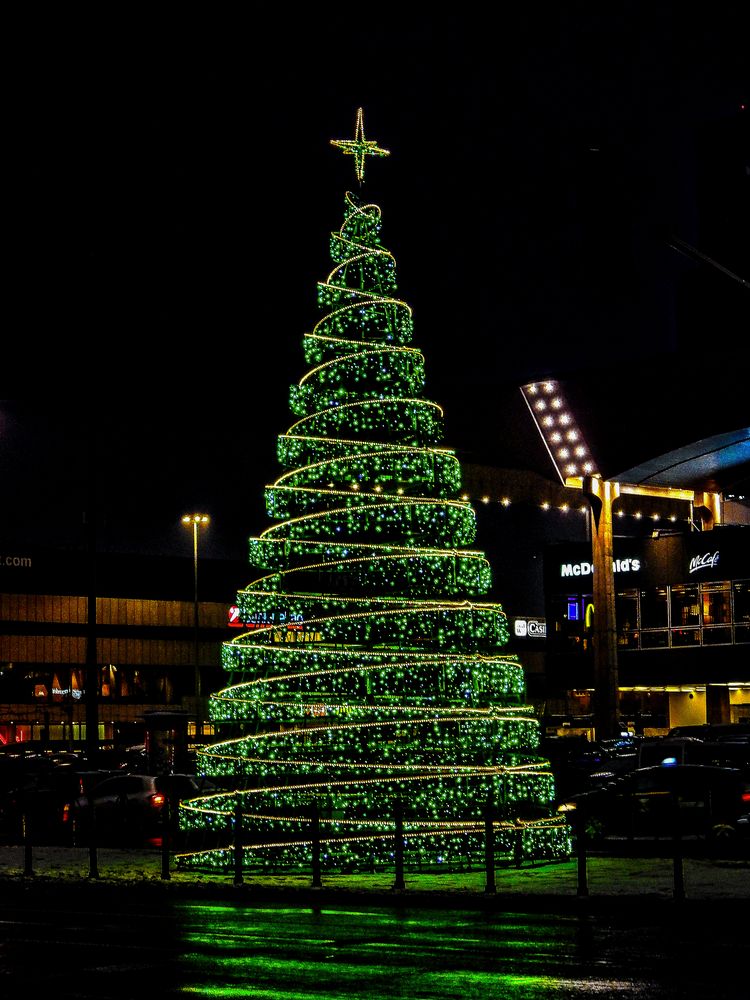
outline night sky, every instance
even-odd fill
[[[13,256],[9,283],[18,305],[6,336],[15,343],[4,367],[5,392],[31,395],[3,401],[0,431],[4,550],[26,543],[76,545],[89,468],[93,468],[103,547],[185,554],[186,538],[179,516],[203,508],[213,517],[206,554],[242,558],[247,536],[265,527],[261,486],[275,475],[275,436],[289,426],[287,388],[304,373],[301,337],[317,321],[316,282],[329,273],[328,234],[341,224],[344,191],[357,188],[351,159],[329,145],[329,139],[352,137],[357,106],[364,107],[366,136],[391,150],[390,158],[368,161],[364,194],[383,208],[383,242],[396,255],[400,293],[415,310],[415,342],[427,357],[427,395],[446,407],[446,442],[466,460],[548,469],[546,456],[519,405],[518,385],[530,379],[607,371],[624,394],[638,368],[716,353],[717,330],[727,374],[726,396],[747,365],[748,289],[725,272],[748,278],[748,114],[747,4],[717,3],[703,8],[660,3],[530,5],[521,11],[498,8],[499,23],[490,26],[476,13],[423,17],[386,8],[345,14],[198,12],[124,19],[32,23],[13,39],[17,70],[12,89]],[[675,237],[724,267],[723,271],[671,248]]]

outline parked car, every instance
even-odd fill
[[[11,750],[4,750],[0,755],[0,842],[8,844],[22,843],[25,833],[24,817],[34,789],[54,768],[54,764],[46,755],[37,753]]]
[[[42,844],[70,845],[76,843],[76,826],[82,803],[91,795],[99,784],[118,772],[107,770],[83,770],[65,765],[59,765],[36,779],[26,790],[24,804],[28,833],[32,843]]]
[[[560,804],[559,809],[567,813],[580,809],[585,813],[587,834],[594,839],[667,839],[676,836],[725,843],[737,840],[741,833],[741,817],[750,809],[750,783],[739,770],[708,765],[685,764],[668,766],[660,765],[637,769],[599,789],[571,796],[569,800]]]
[[[47,758],[19,760],[11,765],[7,760],[0,763],[0,841],[7,843],[20,843],[26,840],[33,844],[70,844],[74,842],[74,819],[78,803],[82,797],[88,795],[98,782],[117,772],[108,770],[84,769],[66,763],[60,764],[51,763]]]
[[[638,767],[643,768],[649,766],[665,764],[697,764],[742,770],[750,779],[750,741],[739,739],[703,739],[688,735],[683,736],[672,736],[644,741],[638,751]]]
[[[750,739],[750,723],[746,722],[722,723],[677,726],[670,729],[667,735],[669,739],[678,736],[687,736],[709,741],[714,741],[726,739],[732,740],[743,739]]]
[[[574,794],[597,788],[619,776],[638,767],[638,749],[640,738],[627,736],[605,741],[590,741],[584,737],[548,737],[542,740],[540,751],[549,761],[555,778],[556,795],[559,802]]]
[[[217,791],[216,786],[206,778],[194,775],[172,774],[157,776],[138,773],[119,773],[105,779],[95,787],[90,795],[79,800],[76,805],[76,843],[86,843],[94,836],[98,843],[127,845],[160,844],[164,834],[167,803],[169,803],[170,831],[175,834],[178,801]]]

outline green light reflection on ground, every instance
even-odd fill
[[[616,969],[603,967],[599,976],[591,964],[584,972],[578,962],[568,965],[567,959],[575,954],[582,923],[575,918],[550,920],[543,915],[505,914],[497,917],[454,911],[430,911],[409,914],[396,910],[324,910],[289,908],[248,908],[241,906],[203,906],[180,906],[183,952],[180,967],[181,994],[205,997],[268,1000],[520,1000],[601,997],[635,1000],[649,996],[644,985],[612,976]]]

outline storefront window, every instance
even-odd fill
[[[615,605],[617,636],[618,647],[631,649],[639,647],[638,610],[638,590],[630,589],[616,594],[615,599]]]
[[[661,628],[666,628],[668,624],[667,587],[659,587],[648,590],[641,591],[641,625],[642,629]]]
[[[671,624],[673,629],[683,628],[687,626],[696,626],[700,625],[699,591],[697,585],[674,585],[671,591]]]
[[[668,725],[669,701],[669,695],[661,691],[622,691],[620,698],[620,715],[635,731],[639,735],[651,735],[652,730],[666,729]]]
[[[729,581],[725,582],[701,584],[700,592],[704,625],[716,625],[729,624],[731,620],[731,607]]]
[[[582,643],[584,628],[584,608],[582,599],[580,595],[568,595],[550,601],[550,609],[552,624],[548,637],[558,648],[578,649],[583,648]]]
[[[665,629],[663,630],[643,631],[641,634],[641,648],[645,649],[656,648],[663,648],[668,646],[668,631]]]
[[[617,637],[617,643],[619,648],[626,649],[636,649],[640,647],[639,638],[640,634],[637,630],[629,631],[620,631],[618,628]]]
[[[696,628],[692,629],[673,629],[671,635],[672,647],[696,646],[700,644],[700,630]]]
[[[734,611],[734,620],[736,624],[745,623],[750,623],[750,581],[742,580],[744,581],[736,581],[733,585]]]
[[[714,626],[703,629],[703,644],[708,645],[731,644],[732,640],[731,627],[727,626]]]
[[[25,664],[3,663],[0,666],[0,704],[25,701],[31,698],[43,700],[48,698],[48,676],[40,676],[34,671],[25,670]]]
[[[617,625],[619,630],[627,631],[638,627],[638,592],[634,589],[630,589],[616,594],[615,603]]]

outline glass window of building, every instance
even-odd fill
[[[700,589],[701,609],[703,625],[703,645],[709,645],[732,644],[731,615],[731,591],[729,581],[702,583]]]
[[[703,633],[703,645],[711,645],[732,644],[732,631],[730,626],[712,626],[704,628]]]
[[[673,647],[695,646],[700,644],[701,634],[699,628],[679,628],[677,629],[672,629],[671,636],[671,643]]]
[[[640,637],[641,644],[641,648],[645,649],[656,648],[663,648],[669,646],[669,632],[665,629],[662,630],[643,630]]]
[[[638,621],[638,591],[634,588],[615,594],[615,609],[618,646],[625,648],[638,648],[638,638],[639,634]]]
[[[700,589],[702,613],[704,626],[725,625],[731,624],[731,609],[730,588],[729,581],[714,583],[702,583]]]
[[[584,602],[580,595],[567,595],[552,599],[550,603],[550,616],[553,623],[553,630],[547,637],[561,647],[566,647],[580,648],[584,626]]]
[[[750,624],[750,581],[744,580],[739,581],[735,581],[733,585],[733,599],[734,609],[733,615],[735,624]]]
[[[667,592],[666,587],[658,587],[641,591],[641,629],[665,628],[668,626],[668,615]]]
[[[733,619],[735,623],[734,638],[735,643],[750,643],[750,581],[742,580],[733,582],[732,592],[733,602]]]
[[[699,589],[697,584],[693,585],[681,585],[671,587],[671,625],[673,629],[678,629],[693,626],[697,627],[700,623]]]
[[[615,601],[615,610],[618,629],[629,630],[638,628],[638,592],[634,589],[629,589],[616,594]]]

